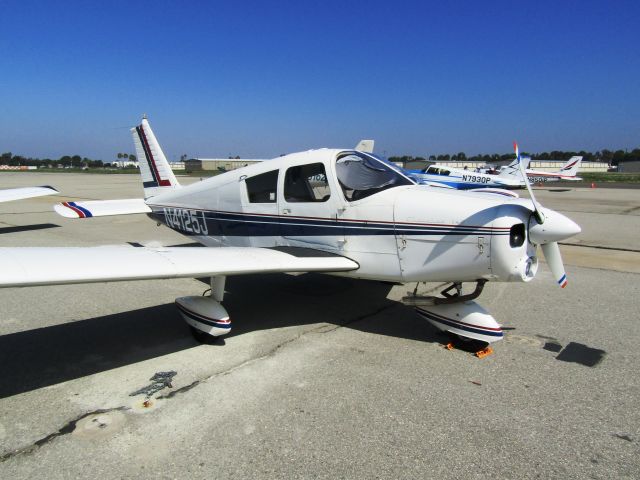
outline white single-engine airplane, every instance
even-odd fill
[[[556,182],[561,180],[576,181],[583,180],[576,175],[582,160],[581,156],[571,157],[560,170],[553,172],[534,170],[528,168],[530,157],[518,157],[510,164],[501,168],[498,174],[476,172],[459,168],[447,167],[432,165],[423,170],[409,170],[408,175],[419,183],[436,186],[440,184],[444,186],[464,190],[478,190],[482,188],[513,189],[526,188],[526,183],[520,169],[520,163],[524,163],[527,177],[529,182],[534,183]]]
[[[0,271],[0,286],[7,287],[183,277],[210,277],[211,295],[180,297],[175,302],[185,320],[198,336],[220,336],[229,332],[232,324],[222,303],[226,276],[253,273],[314,271],[357,278],[393,282],[452,282],[441,297],[406,296],[404,302],[416,306],[417,313],[443,331],[488,343],[503,339],[503,330],[493,317],[474,301],[486,282],[528,282],[535,276],[538,266],[535,247],[539,244],[558,284],[563,288],[567,281],[557,242],[580,233],[580,227],[562,214],[541,206],[533,200],[418,186],[399,169],[370,154],[352,149],[322,149],[296,153],[234,170],[185,187],[179,185],[145,117],[132,132],[144,187],[145,199],[105,201],[67,202],[54,207],[64,216],[78,218],[146,212],[151,218],[211,248],[183,247],[0,248],[3,267]],[[462,282],[476,282],[474,293],[462,294]]]
[[[538,170],[526,169],[528,180],[532,183],[539,183],[563,181],[580,181],[583,179],[579,177],[578,178],[577,173],[582,161],[583,156],[573,156],[564,164],[560,170],[553,172],[549,172]]]
[[[426,169],[418,170],[407,170],[408,175],[419,184],[423,184],[437,186],[441,185],[462,190],[472,190],[486,188],[512,189],[525,187],[523,179],[519,174],[518,160],[516,159],[498,174],[483,173],[459,168],[446,167],[438,165],[430,165]]]
[[[56,189],[50,186],[39,186],[37,187],[25,187],[6,189],[0,190],[0,202],[5,202],[30,198],[55,194],[59,193]]]

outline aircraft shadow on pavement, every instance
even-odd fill
[[[6,397],[199,346],[172,303],[135,310],[0,336],[0,399]],[[233,320],[233,329],[229,336],[236,336],[252,331],[318,323],[328,323],[365,332],[427,342],[442,342],[445,336],[414,314],[412,309],[397,302],[385,299],[391,287],[387,284],[314,274],[294,276],[284,274],[234,276],[228,280],[224,304]],[[225,349],[223,341],[207,347]],[[374,315],[378,311],[386,311],[393,308],[392,314]],[[202,292],[194,291],[194,296]]]
[[[18,226],[0,227],[0,235],[5,234],[15,233],[22,232],[39,230],[59,227],[61,226],[56,224],[50,223],[45,223],[43,224],[38,224]]]

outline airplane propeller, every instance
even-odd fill
[[[514,142],[514,148],[519,167],[533,204],[533,213],[528,226],[529,241],[533,244],[540,245],[546,261],[558,285],[563,289],[567,284],[567,278],[559,247],[558,242],[571,237],[581,232],[581,228],[574,222],[565,216],[559,213],[541,206],[536,199],[527,176],[524,164],[521,160],[517,143]]]

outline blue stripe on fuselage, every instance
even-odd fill
[[[457,236],[476,235],[509,235],[509,230],[498,230],[488,227],[457,225],[407,225],[401,224],[317,218],[281,216],[232,212],[208,211],[167,207],[170,212],[175,210],[198,211],[206,223],[208,236],[336,236],[340,235],[377,236],[383,235],[434,236],[453,235]],[[176,222],[170,213],[167,220],[163,207],[152,206],[153,211],[150,215],[156,220],[186,235],[198,235],[180,220]]]

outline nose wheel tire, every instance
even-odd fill
[[[212,344],[220,345],[224,345],[224,338],[210,335],[190,325],[189,327],[191,334],[195,340],[199,343],[209,345],[214,345]]]

